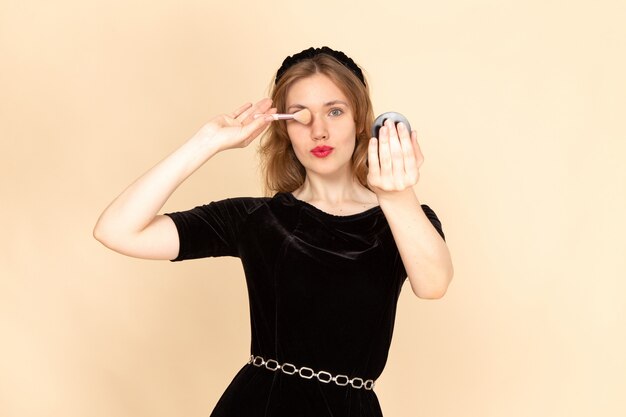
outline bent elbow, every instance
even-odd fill
[[[414,291],[414,293],[418,298],[431,300],[440,299],[446,294],[447,290],[447,285],[445,288],[439,289],[433,289],[425,291],[426,290],[420,290]]]
[[[92,231],[92,235],[94,239],[101,243],[103,243],[103,233],[100,227],[99,226],[99,222],[98,224],[97,222]]]
[[[116,251],[114,243],[111,240],[110,236],[108,236],[106,232],[96,227],[93,231],[92,234],[95,240],[102,244],[105,247],[112,250]]]
[[[98,222],[94,227],[92,234],[95,240],[96,240],[109,249],[116,250],[116,234],[100,222]]]
[[[453,271],[451,270],[443,276],[438,279],[433,281],[430,285],[417,286],[412,285],[412,289],[414,293],[418,298],[425,299],[441,299],[447,292],[448,288],[453,276]]]
[[[108,247],[107,242],[109,238],[105,226],[104,228],[100,221],[98,221],[94,227],[92,233],[92,237],[99,242]]]

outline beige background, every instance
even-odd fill
[[[248,304],[239,260],[226,258],[172,264],[131,259],[108,251],[90,236],[98,214],[127,184],[184,141],[211,116],[263,96],[282,58],[310,46],[329,45],[347,52],[368,71],[376,113],[395,109],[407,115],[416,129],[426,158],[417,192],[421,200],[435,209],[444,224],[456,269],[455,279],[444,300],[422,301],[403,289],[388,366],[375,388],[387,417],[626,416],[626,262],[624,252],[626,197],[625,139],[626,5],[623,1],[394,1],[365,3],[361,1],[271,2],[154,1],[0,0],[0,209],[0,415],[4,417],[57,416],[205,417],[249,354]],[[255,151],[254,147],[219,155],[180,188],[165,210],[183,209],[228,196],[261,195]]]

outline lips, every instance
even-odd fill
[[[327,156],[328,155],[332,152],[334,148],[333,147],[325,146],[319,146],[311,150],[311,152],[314,156],[322,158]]]

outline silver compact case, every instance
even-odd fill
[[[404,123],[410,133],[411,127],[406,117],[399,113],[395,112],[385,112],[376,118],[372,127],[372,137],[378,138],[379,131],[382,126],[386,120],[390,119],[396,124],[400,122]]]

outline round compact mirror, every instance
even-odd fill
[[[379,131],[382,126],[387,119],[391,120],[396,124],[400,122],[404,123],[408,130],[411,131],[411,127],[407,119],[402,114],[395,112],[385,112],[376,118],[372,127],[372,136],[378,138]]]

